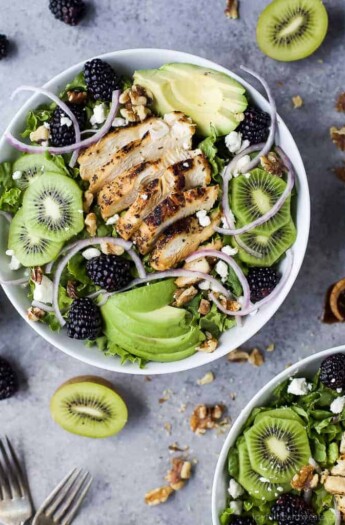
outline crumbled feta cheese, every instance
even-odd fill
[[[230,479],[228,490],[229,495],[234,499],[236,499],[242,495],[244,494],[244,490],[242,486],[234,479]]]
[[[101,254],[100,250],[91,247],[87,249],[82,252],[82,256],[87,260],[90,260],[101,255]]]
[[[112,123],[113,128],[114,127],[123,127],[127,125],[127,120],[121,117],[115,117]]]
[[[249,179],[251,175],[251,173],[245,173],[244,176],[245,178]]]
[[[62,116],[60,120],[60,125],[63,126],[71,127],[73,124],[72,120],[69,118],[65,116]]]
[[[231,501],[230,503],[230,507],[235,515],[241,515],[242,511],[242,507],[243,505],[242,501]]]
[[[21,179],[22,175],[22,172],[20,171],[16,171],[12,174],[12,178],[13,180],[17,180]]]
[[[305,378],[293,378],[290,383],[288,387],[288,393],[299,396],[305,395],[307,394],[309,389],[308,386],[307,382]]]
[[[11,260],[9,264],[9,268],[14,271],[19,269],[21,266],[21,264],[19,260],[17,259],[15,255],[12,255]]]
[[[227,255],[232,256],[236,255],[238,252],[238,248],[234,248],[229,245],[226,245],[220,250]]]
[[[46,129],[50,130],[50,123],[48,122],[44,122],[43,125]]]
[[[49,278],[44,275],[42,277],[41,283],[36,282],[33,297],[35,301],[37,301],[41,302],[45,304],[52,304],[53,300],[53,283]]]
[[[343,411],[345,404],[345,396],[343,396],[335,399],[331,404],[330,408],[331,412],[335,414],[339,414]]]
[[[7,256],[12,257],[14,255],[14,251],[9,249],[7,250],[5,251],[7,252],[5,252]]]
[[[234,175],[235,176],[239,174],[240,174],[241,170],[249,163],[251,159],[249,155],[244,155],[243,157],[239,159],[236,165],[236,167]]]
[[[225,138],[225,142],[226,146],[231,153],[235,153],[236,154],[240,151],[242,143],[242,135],[240,132],[232,131]]]
[[[205,227],[209,226],[211,224],[211,220],[209,216],[207,215],[207,211],[205,210],[201,210],[197,212],[196,215],[198,219],[200,226]]]
[[[42,141],[41,144],[41,146],[46,147],[48,146],[49,142],[47,141]]]
[[[116,214],[115,215],[111,217],[106,221],[106,225],[113,225],[119,220],[119,216],[120,215]]]
[[[203,281],[201,281],[198,286],[200,288],[198,289],[205,290],[209,290],[210,288],[210,282],[205,280]]]
[[[99,124],[103,124],[105,122],[106,118],[105,111],[105,107],[103,103],[99,104],[96,104],[94,108],[93,113],[90,119],[90,122],[92,126]]]
[[[142,200],[147,200],[148,199],[148,195],[146,194],[142,194],[141,197]]]
[[[336,392],[340,394],[342,392],[342,388],[338,388],[337,387]]]
[[[229,225],[225,217],[222,217],[221,219],[222,227],[226,229],[229,229]],[[236,223],[236,219],[232,211],[230,209],[229,212],[229,217],[231,220],[234,225]]]
[[[220,275],[222,281],[225,282],[228,275],[228,273],[229,269],[227,264],[223,261],[222,260],[218,261],[215,267],[216,272]]]

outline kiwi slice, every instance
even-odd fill
[[[245,442],[241,442],[238,447],[239,457],[239,472],[238,481],[243,488],[254,498],[260,500],[271,501],[276,500],[279,495],[292,489],[289,484],[276,484],[268,481],[266,477],[262,476],[253,470],[250,461],[248,450]]]
[[[24,195],[23,202],[23,207],[28,228],[33,232],[38,234],[45,238],[57,241],[66,241],[82,230],[84,226],[83,215],[82,192],[76,183],[68,177],[63,175],[49,173],[44,176],[39,178],[29,186]]]
[[[235,216],[242,225],[248,224],[261,217],[272,209],[286,188],[286,181],[261,169],[254,169],[248,177],[241,175],[232,180],[231,195],[231,207]],[[291,217],[290,212],[290,207],[291,197],[289,196],[282,207],[274,217],[255,229],[266,233],[271,233],[278,229],[287,223]]]
[[[245,433],[245,438],[251,465],[254,470],[266,479],[274,483],[289,483],[302,466],[307,465],[311,454],[308,437],[305,428],[297,421],[266,416]]]
[[[55,259],[62,248],[63,243],[46,239],[35,233],[33,233],[27,228],[26,221],[26,217],[23,208],[17,212],[10,225],[9,234],[8,248],[13,251],[16,257],[22,265],[27,267],[43,265]]]
[[[54,394],[51,400],[50,407],[52,418],[57,423],[64,429],[72,433],[91,438],[105,438],[116,434],[122,430],[126,423],[128,418],[128,414],[126,405],[122,398],[115,391],[111,383],[101,378],[94,376],[81,376],[72,379],[63,384]]]
[[[254,424],[256,424],[260,422],[264,417],[268,416],[274,418],[286,419],[291,420],[297,421],[301,424],[304,425],[304,423],[301,417],[292,409],[288,407],[283,407],[278,409],[266,410],[261,412],[255,417]]]
[[[21,189],[25,189],[40,176],[47,173],[58,173],[64,176],[65,172],[56,165],[53,161],[49,159],[43,154],[29,154],[21,157],[13,164],[13,172],[21,172],[21,176],[20,179],[16,180],[16,185]]]
[[[281,61],[292,61],[302,59],[312,54],[322,43],[327,33],[328,25],[328,17],[326,9],[321,0],[273,0],[260,15],[257,26],[257,41],[259,46],[263,53],[274,59]]]
[[[258,258],[250,254],[236,243],[234,237],[232,240],[233,245],[237,247],[239,251],[239,258],[244,262],[252,266],[266,267],[271,266],[277,261],[296,240],[296,228],[291,218],[290,221],[279,229],[271,233],[265,233],[254,229],[239,236],[239,237],[244,244],[262,255],[262,257]]]

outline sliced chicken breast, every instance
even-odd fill
[[[156,130],[155,133],[147,132],[142,138],[129,143],[113,155],[110,161],[95,171],[90,180],[89,192],[98,193],[105,184],[113,180],[122,173],[144,162],[158,160],[163,156],[166,151],[177,148],[182,148],[186,150],[191,149],[191,145],[192,137],[195,132],[195,125],[191,123],[191,120],[182,115],[172,121],[171,125],[163,121],[160,121],[160,130]]]
[[[146,162],[132,168],[119,175],[116,179],[105,185],[98,194],[98,203],[101,209],[102,217],[105,219],[129,207],[135,200],[140,190],[141,185],[145,184],[163,175],[167,167],[181,161],[187,161],[189,158],[200,155],[200,150],[187,151],[182,148],[178,148],[168,151],[157,161]]]
[[[217,184],[216,186],[200,187],[195,188],[179,193],[172,194],[162,201],[144,221],[134,236],[135,242],[141,254],[147,254],[152,248],[154,243],[163,230],[175,222],[200,210],[210,210],[214,205],[218,197],[219,187]]]
[[[152,129],[153,129],[159,119],[155,117],[151,117],[140,123],[124,127],[121,127],[109,133],[99,141],[83,151],[79,157],[78,160],[80,167],[80,175],[83,180],[90,180],[91,176],[106,163],[110,161],[113,155],[131,142],[142,139],[144,135]]]
[[[198,219],[194,216],[182,219],[171,226],[160,236],[152,253],[151,258],[151,266],[158,271],[162,271],[176,267],[179,263],[183,261],[204,242],[208,240],[214,233],[214,227],[220,224],[221,216],[221,212],[214,212],[211,217],[211,225],[204,227],[200,225]]]
[[[169,195],[180,191],[198,186],[205,186],[211,181],[211,168],[206,158],[201,153],[195,157],[175,164],[166,170],[160,179],[155,179],[142,188],[136,199],[121,219],[117,222],[117,231],[126,240],[130,238],[140,226],[142,222],[154,209],[159,203]]]

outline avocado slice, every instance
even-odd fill
[[[133,311],[140,312],[149,312],[163,307],[169,304],[173,301],[173,296],[176,289],[173,279],[169,279],[131,290],[116,294],[109,298],[106,304],[107,308],[113,305],[118,308],[127,312]]]
[[[160,69],[139,70],[134,73],[134,82],[150,90],[154,97],[155,110],[161,115],[173,111],[181,111],[192,118],[197,125],[198,133],[204,136],[210,135],[213,126],[219,136],[227,134],[237,127],[248,104],[245,94],[245,88],[233,78],[222,72],[190,64],[177,63],[163,65]]]

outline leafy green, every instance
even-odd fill
[[[192,314],[193,318],[191,324],[198,326],[201,330],[210,332],[212,336],[218,339],[223,332],[233,327],[236,322],[234,318],[228,317],[217,309],[217,307],[213,304],[208,314],[204,316],[199,313],[198,310],[201,298],[202,298],[202,293],[197,294],[192,301],[186,305],[186,309]]]
[[[0,165],[0,210],[12,213],[16,213],[20,207],[22,202],[22,193],[20,189],[15,186],[15,183],[12,177],[12,164],[9,162],[5,162]]]
[[[130,362],[136,364],[138,364],[141,369],[145,367],[147,361],[130,353],[119,346],[116,343],[108,342],[107,349],[105,352],[105,355],[112,356],[119,356],[121,359],[121,364],[125,364],[126,362]]]
[[[56,106],[54,103],[50,105],[42,105],[38,108],[34,110],[29,111],[26,118],[26,128],[21,134],[22,137],[25,138],[30,136],[30,133],[34,131],[45,122],[47,122],[51,117]]]
[[[216,143],[218,139],[215,128],[212,125],[211,131],[211,135],[204,139],[198,146],[204,154],[208,159],[212,167],[214,181],[220,182],[221,178],[220,176],[224,168],[225,162],[223,159],[218,156],[218,149]]]
[[[80,73],[76,75],[74,79],[69,83],[67,84],[65,88],[60,94],[60,98],[65,99],[68,91],[87,91],[87,87],[85,79],[84,74],[85,73],[81,72]]]

